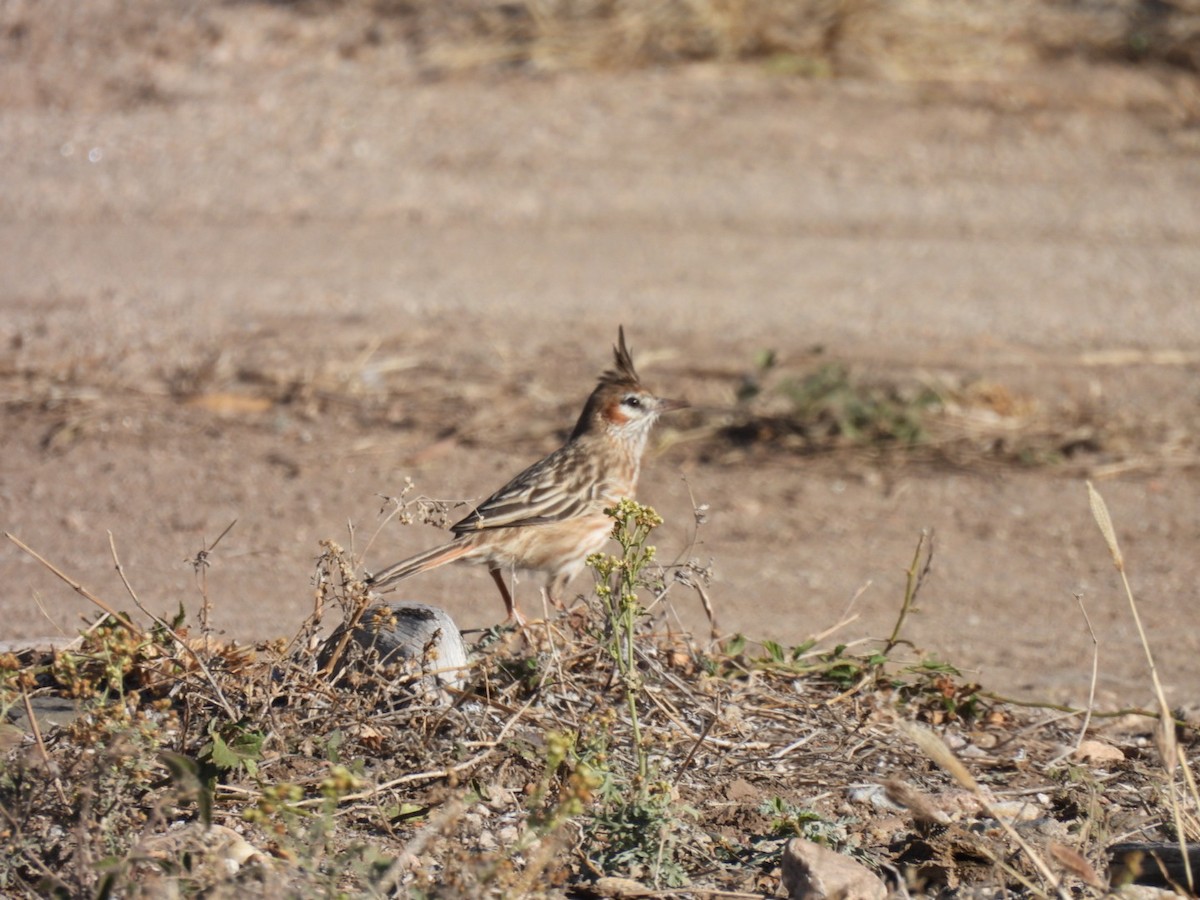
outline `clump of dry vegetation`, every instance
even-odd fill
[[[847,647],[820,636],[797,648],[730,637],[698,641],[669,628],[671,596],[690,588],[704,599],[705,568],[694,562],[658,567],[650,537],[659,520],[650,509],[626,502],[613,512],[620,553],[593,557],[597,587],[585,604],[517,633],[490,632],[479,640],[462,690],[412,691],[422,672],[359,661],[352,677],[330,677],[338,664],[318,626],[332,609],[355,621],[370,603],[348,554],[329,542],[317,567],[315,611],[295,638],[246,648],[217,643],[206,630],[152,616],[147,626],[113,609],[68,648],[0,658],[0,697],[16,724],[5,725],[0,784],[0,887],[7,896],[595,896],[657,889],[657,896],[776,895],[781,851],[799,835],[860,861],[891,885],[922,893],[977,889],[1041,896],[1099,896],[1111,877],[1187,884],[1183,869],[1154,862],[1200,836],[1190,763],[1197,741],[1165,707],[1102,719],[1088,710],[1019,709],[963,681],[951,666],[916,653],[901,637],[903,622],[932,563],[932,544],[923,536],[914,555],[895,631],[878,645]],[[436,652],[426,652],[421,669],[437,668]]]
[[[1100,478],[1130,471],[1193,467],[1199,459],[1193,441],[1172,427],[1171,418],[1133,417],[1107,401],[1099,389],[1092,397],[1050,396],[1042,385],[1025,386],[1001,373],[984,375],[960,368],[867,367],[823,354],[782,365],[772,351],[764,351],[737,381],[732,405],[695,414],[685,432],[673,439],[688,442],[704,457],[731,458],[762,452],[845,458],[856,455],[877,463],[913,463],[967,470],[985,470],[999,467],[1040,468],[1065,474]],[[1090,375],[1094,386],[1102,383],[1088,360],[1073,364],[1081,375]]]
[[[68,107],[123,106],[162,102],[195,89],[191,74],[212,74],[255,61],[300,66],[363,58],[413,76],[482,71],[620,70],[701,62],[761,64],[779,76],[862,77],[904,81],[986,80],[1064,58],[1156,66],[1189,74],[1200,70],[1200,16],[1193,4],[1124,0],[1078,3],[1067,0],[987,0],[965,4],[847,0],[530,0],[265,0],[257,5],[234,0],[196,0],[166,14],[150,0],[10,0],[0,6],[0,70],[6,74],[0,98],[10,103]]]
[[[1182,5],[1117,0],[1094,4],[1058,2],[985,2],[966,5],[864,0],[662,0],[655,2],[462,2],[451,4],[398,4],[391,0],[366,0],[375,15],[412,20],[427,64],[453,69],[520,64],[539,69],[619,68],[701,61],[732,62],[763,61],[775,72],[816,77],[845,76],[908,79],[982,77],[1044,59],[1072,55],[1096,59],[1159,62],[1195,71],[1200,64],[1200,15]],[[345,8],[344,2],[315,3],[309,8]]]

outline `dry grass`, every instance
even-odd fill
[[[964,4],[910,0],[533,0],[521,3],[504,0],[301,0],[256,4],[226,0],[196,0],[169,11],[149,0],[6,0],[0,4],[0,100],[6,104],[90,109],[168,102],[243,66],[327,66],[331,61],[364,58],[408,77],[479,71],[613,70],[700,62],[761,64],[781,76],[874,78],[901,81],[989,81],[1063,58],[1150,64],[1192,73],[1200,69],[1200,13],[1195,4],[1115,0],[1084,4],[1055,0],[985,0]]]
[[[1047,388],[1043,377],[1031,383],[1017,372],[984,375],[960,368],[918,369],[908,365],[868,367],[822,355],[781,367],[767,354],[743,374],[710,373],[696,393],[713,394],[714,381],[724,380],[735,401],[727,406],[705,408],[682,420],[681,430],[667,439],[688,446],[702,458],[730,462],[761,454],[788,454],[862,460],[881,467],[905,463],[978,472],[1006,468],[1037,468],[1067,476],[1087,475],[1097,480],[1132,472],[1194,468],[1200,463],[1200,447],[1178,430],[1176,414],[1150,415],[1120,406],[1117,392],[1101,388],[1111,376],[1133,377],[1134,367],[1123,366],[1100,373],[1086,360],[1068,363],[1060,370],[1090,384],[1093,394]]]
[[[181,621],[128,626],[107,615],[69,648],[0,659],[4,706],[36,719],[52,697],[77,707],[64,726],[7,726],[0,780],[0,826],[9,850],[0,861],[0,887],[7,896],[161,896],[169,892],[215,896],[558,896],[589,891],[601,876],[620,876],[680,897],[725,891],[766,897],[778,890],[778,857],[787,838],[804,834],[852,856],[914,893],[983,889],[1044,896],[1101,895],[1108,845],[1126,839],[1196,842],[1196,799],[1152,750],[1168,731],[1184,772],[1196,745],[1193,731],[1156,728],[1153,713],[1095,718],[1091,740],[1072,753],[1081,711],[1017,708],[966,684],[943,662],[909,655],[898,633],[877,646],[841,647],[825,639],[794,648],[730,638],[701,643],[670,629],[670,603],[695,601],[680,588],[704,575],[696,569],[642,571],[636,582],[651,613],[640,617],[635,635],[636,677],[616,675],[609,616],[595,598],[520,635],[491,633],[480,640],[464,691],[441,695],[407,691],[420,673],[364,663],[336,682],[322,675],[321,618],[336,613],[353,620],[367,602],[352,559],[330,543],[318,566],[315,612],[295,639],[246,648],[220,644]],[[905,609],[918,592],[933,552],[923,540],[912,563]],[[621,701],[632,685],[636,720]]]
[[[450,3],[398,3],[393,0],[312,0],[302,8],[339,11],[364,5],[374,17],[408,22],[427,65],[455,71],[518,64],[539,70],[628,68],[705,61],[724,63],[763,60],[776,71],[811,76],[863,76],[905,80],[986,77],[1048,57],[1078,55],[1095,58],[1161,62],[1195,71],[1200,65],[1200,11],[1188,4],[1169,5],[1123,0],[1091,4],[1029,0],[988,0],[967,4],[855,0],[541,0],[519,3],[473,0]]]

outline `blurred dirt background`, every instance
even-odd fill
[[[0,419],[2,527],[114,606],[131,606],[112,563],[109,532],[142,603],[166,615],[211,599],[213,622],[233,641],[290,636],[311,608],[313,562],[325,537],[362,551],[373,570],[441,539],[431,527],[376,527],[411,475],[418,493],[454,502],[479,500],[564,438],[623,324],[646,382],[695,406],[663,427],[641,494],[666,517],[659,554],[713,565],[711,595],[721,629],[795,644],[855,613],[829,640],[854,641],[890,632],[920,530],[933,531],[936,555],[907,637],[996,690],[1042,699],[1086,699],[1094,647],[1076,595],[1096,628],[1102,701],[1140,704],[1150,695],[1145,662],[1109,556],[1087,509],[1086,477],[1107,497],[1170,700],[1195,703],[1200,676],[1200,632],[1194,624],[1200,578],[1200,82],[1200,6],[1193,2],[781,2],[523,3],[354,0],[304,3],[0,0]],[[95,608],[7,539],[0,544],[0,641],[71,635]],[[503,613],[490,581],[480,570],[444,570],[407,583],[405,595],[447,606],[464,628],[492,625]],[[856,435],[836,413],[809,405],[813,373],[825,373],[891,425]],[[688,628],[707,628],[698,602],[677,592],[674,607]],[[522,581],[523,606],[537,608],[534,584]],[[236,520],[199,570],[195,559]],[[707,504],[707,522],[696,532],[693,505]],[[912,414],[919,435],[891,427]]]

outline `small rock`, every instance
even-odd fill
[[[1137,884],[1128,884],[1120,887],[1114,895],[1125,900],[1168,900],[1179,897],[1179,894],[1172,890]]]
[[[1116,747],[1103,741],[1095,740],[1084,740],[1073,754],[1075,758],[1083,762],[1089,762],[1095,764],[1103,764],[1111,762],[1122,762],[1125,758],[1123,751]]]
[[[654,891],[638,882],[629,879],[607,876],[599,879],[592,885],[592,889],[596,895],[606,898],[629,898],[650,897],[655,895]]]
[[[872,872],[864,866],[843,855],[801,838],[792,838],[785,847],[781,862],[783,886],[790,900],[824,900],[829,897],[841,900],[882,900],[889,894],[886,885]]]
[[[1045,814],[1045,810],[1037,803],[1030,800],[1007,800],[1003,801],[995,801],[989,804],[989,811],[996,816],[1012,822],[1032,822],[1041,819]]]
[[[889,787],[877,784],[851,786],[847,791],[847,799],[853,804],[867,804],[879,810],[895,811],[905,808],[905,800],[892,798]]]
[[[79,718],[82,713],[78,702],[69,698],[50,696],[35,696],[30,698],[30,705],[37,720],[39,729],[44,733],[54,727],[67,725]],[[12,724],[26,732],[31,732],[32,728],[24,704],[16,704],[7,711]]]
[[[186,853],[202,856],[228,877],[237,873],[243,866],[252,861],[265,859],[263,853],[230,828],[220,825],[205,826],[197,822],[143,840],[142,849],[148,858],[161,860],[176,859]]]
[[[514,793],[510,789],[493,786],[488,789],[488,795],[485,801],[492,810],[496,812],[503,812],[516,807],[517,803]]]

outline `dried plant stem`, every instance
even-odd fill
[[[207,576],[207,570],[210,565],[209,558],[219,543],[233,528],[238,523],[235,518],[209,546],[201,549],[191,561],[199,582],[202,601],[200,620],[201,630],[207,640],[211,631],[210,625],[211,601],[208,589]]]
[[[115,540],[112,532],[108,531],[111,554],[117,572],[131,599],[137,608],[158,625],[191,659],[208,682],[219,702],[229,717],[230,722],[237,721],[239,717],[226,697],[224,693],[198,653],[164,620],[147,609],[141,602],[126,576],[115,546]]]
[[[1108,546],[1115,567],[1120,575],[1130,607],[1133,619],[1146,656],[1157,699],[1159,700],[1161,710],[1166,716],[1170,715],[1153,656],[1128,579],[1124,560],[1117,541],[1113,524],[1105,503],[1101,495],[1095,489],[1089,480],[1087,486],[1092,513]]]
[[[1043,709],[1062,713],[1066,715],[1084,715],[1088,710],[1060,703],[1009,697],[992,691],[981,691],[978,696],[1000,703],[1020,708]],[[1128,716],[1140,716],[1153,719],[1157,716],[1157,712],[1140,707],[1122,707],[1117,709],[1102,711],[1092,711],[1092,718],[1103,719],[1118,719]]]
[[[892,632],[882,651],[883,655],[888,655],[900,641],[900,636],[904,622],[914,603],[921,586],[931,567],[933,552],[932,534],[924,529],[920,533],[918,541],[910,567],[906,571],[906,586],[903,602]],[[920,563],[923,552],[926,552],[924,564]]]
[[[1088,629],[1093,645],[1092,669],[1087,707],[1084,713],[1083,721],[1075,745],[1052,760],[1050,764],[1056,764],[1076,752],[1082,744],[1089,728],[1095,704],[1095,694],[1098,678],[1099,643],[1081,596],[1077,593],[1075,596]]]
[[[715,705],[713,713],[707,720],[700,733],[696,735],[690,750],[677,768],[676,773],[671,781],[672,787],[677,785],[685,772],[691,764],[697,752],[720,717],[721,713],[719,700]],[[672,722],[679,721],[672,716]]]
[[[404,499],[415,489],[415,485],[411,477],[405,477],[404,482],[404,487],[398,497],[384,497],[385,502],[391,505],[391,510],[380,520],[368,539],[360,554],[353,557],[356,566],[360,565],[383,530],[394,519],[399,518],[402,524],[410,524],[413,518],[407,512],[408,501]]]
[[[1103,498],[1089,480],[1086,484],[1093,516],[1106,542],[1115,567],[1120,575],[1136,628],[1145,653],[1159,709],[1159,719],[1155,735],[1157,747],[1169,780],[1169,793],[1173,819],[1184,865],[1188,891],[1194,893],[1194,880],[1175,787],[1175,769],[1182,759],[1186,770],[1186,758],[1180,753],[1176,743],[1174,718],[1167,703],[1150,646],[1127,575],[1124,559],[1118,543],[1111,517]]]
[[[27,691],[22,688],[21,697],[41,759],[47,770],[52,776],[52,783],[59,798],[65,807],[70,808],[70,804],[46,747],[37,718]]]
[[[524,717],[537,699],[532,697],[503,726],[492,741],[488,742],[482,752],[464,761],[441,770],[415,773],[410,773],[356,794],[347,794],[340,798],[343,802],[373,798],[382,792],[402,785],[460,775],[480,764],[503,746],[511,729]]]
[[[986,814],[995,820],[1024,853],[1049,885],[1062,900],[1069,900],[1070,896],[1046,863],[1024,839],[1016,829],[993,808],[990,799],[966,768],[936,733],[913,722],[901,722],[897,728],[914,743],[936,764],[948,773],[964,788],[972,793]]]
[[[35,559],[87,600],[118,621],[133,634],[139,637],[144,637],[144,630],[134,623],[126,614],[119,612],[55,566],[12,534],[6,531],[5,536],[18,547]]]

